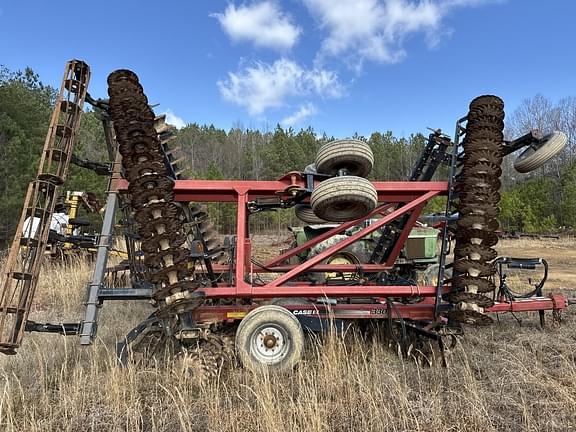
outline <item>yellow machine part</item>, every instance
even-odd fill
[[[348,252],[341,252],[334,255],[328,259],[326,263],[334,265],[353,264],[359,264],[360,262],[357,257],[353,254]],[[354,279],[356,273],[350,272],[326,272],[325,276],[327,280],[331,279],[350,280]]]

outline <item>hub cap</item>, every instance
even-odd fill
[[[280,362],[287,354],[290,348],[289,340],[285,331],[280,327],[272,324],[268,324],[259,328],[253,335],[251,339],[251,349],[252,353],[260,362],[268,364],[274,364]]]

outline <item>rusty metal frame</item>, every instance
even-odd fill
[[[0,291],[0,352],[13,355],[21,342],[34,296],[42,263],[48,240],[51,220],[58,195],[59,186],[66,180],[70,161],[90,78],[90,70],[87,64],[77,59],[67,62],[59,92],[57,96],[48,131],[39,163],[36,179],[29,184],[23,208],[10,250],[5,269],[6,276]]]

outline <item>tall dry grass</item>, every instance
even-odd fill
[[[7,431],[395,431],[566,431],[576,429],[576,380],[574,314],[568,314],[561,329],[538,330],[536,316],[527,317],[521,328],[512,318],[503,319],[501,323],[485,329],[470,329],[449,358],[450,368],[424,367],[400,359],[383,344],[367,341],[352,333],[309,342],[306,357],[298,369],[289,374],[252,373],[236,366],[222,372],[218,380],[203,386],[173,363],[140,369],[135,367],[117,368],[113,344],[150,311],[144,303],[127,304],[106,304],[102,311],[99,338],[92,347],[79,347],[77,338],[43,334],[28,334],[17,356],[0,358],[0,431]],[[73,321],[81,318],[85,285],[90,273],[90,264],[79,260],[69,265],[48,265],[43,271],[35,309],[30,318],[40,321]]]

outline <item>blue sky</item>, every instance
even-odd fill
[[[318,132],[341,137],[390,130],[398,137],[425,131],[427,126],[440,127],[451,134],[457,117],[465,114],[469,100],[486,92],[503,97],[510,115],[522,100],[540,93],[554,100],[576,95],[574,43],[576,39],[576,2],[569,0],[356,0],[156,1],[85,1],[81,2],[0,0],[0,63],[14,70],[31,66],[47,84],[58,86],[65,62],[72,57],[85,60],[92,68],[91,95],[99,98],[106,95],[106,75],[117,68],[129,68],[138,73],[150,101],[161,104],[156,111],[169,111],[174,122],[210,124],[226,129],[236,125],[270,131],[278,123],[296,128],[311,126]]]

